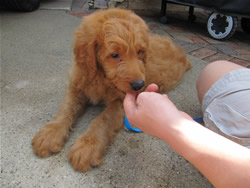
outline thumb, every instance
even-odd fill
[[[123,102],[124,109],[127,116],[131,116],[135,111],[137,108],[136,103],[135,105],[136,95],[131,93],[127,93]]]
[[[148,87],[144,90],[147,92],[157,92],[158,90],[158,86],[157,85],[153,83],[153,84],[148,85]]]

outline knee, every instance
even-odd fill
[[[245,67],[238,65],[229,61],[221,60],[219,61],[215,61],[207,65],[201,72],[197,80],[196,85],[198,97],[201,103],[203,99],[203,98],[205,94],[212,85],[218,80],[228,73],[234,70],[242,68],[246,68]]]
[[[210,80],[215,71],[219,68],[225,66],[226,62],[227,61],[215,61],[211,63],[206,66],[200,73],[198,78],[196,82],[196,86],[198,93],[201,88],[204,88],[205,85],[207,85],[207,83],[211,82]]]
[[[200,99],[199,100],[201,104],[203,100],[203,98],[208,89],[210,88],[213,81],[211,81],[211,76],[213,73],[213,72],[217,65],[217,62],[213,62],[213,63],[208,64],[200,73],[196,82],[196,87],[198,99]]]
[[[229,61],[223,60],[219,60],[210,63],[202,70],[198,78],[197,82],[197,86],[199,86],[201,80],[204,81],[202,78],[205,76],[205,77],[209,79],[210,77],[214,77],[215,81],[216,80],[220,78],[229,72],[230,72],[237,69],[244,68],[246,67],[244,67],[239,65],[231,62]]]
[[[197,80],[196,85],[198,96],[200,103],[203,99],[203,97],[207,91],[213,84],[227,73],[237,69],[244,68],[244,67],[228,61],[224,60],[218,60],[220,61],[215,61],[207,65],[201,72]]]

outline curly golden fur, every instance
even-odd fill
[[[141,92],[149,83],[156,83],[159,87],[161,92],[166,92],[175,87],[182,77],[185,71],[189,69],[191,65],[184,54],[181,48],[176,46],[168,38],[152,34],[148,31],[148,27],[142,19],[130,11],[117,9],[111,9],[107,10],[102,10],[85,17],[82,23],[75,32],[74,55],[74,63],[71,71],[69,84],[60,108],[55,118],[41,129],[32,140],[33,149],[36,154],[41,157],[47,157],[52,154],[60,151],[68,137],[69,132],[72,128],[74,122],[79,114],[86,106],[89,102],[96,104],[103,101],[106,105],[105,110],[98,116],[94,119],[85,134],[77,139],[69,152],[68,157],[74,169],[84,172],[95,166],[102,164],[104,154],[108,146],[113,140],[116,134],[123,126],[124,113],[122,103],[126,92]]]

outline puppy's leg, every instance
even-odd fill
[[[95,119],[92,122],[89,128],[86,133],[78,138],[72,147],[68,155],[68,158],[71,162],[74,169],[83,172],[85,172],[91,168],[102,164],[103,160],[103,156],[107,147],[113,140],[117,132],[121,129],[123,125],[123,121],[124,113],[122,106],[122,101],[115,101],[107,106],[105,110]]]
[[[53,120],[47,124],[42,128],[40,130],[33,139],[32,141],[33,149],[36,154],[41,157],[47,157],[51,154],[57,152],[59,152],[64,144],[68,137],[69,130],[71,129],[76,118],[79,113],[85,105],[87,101],[86,97],[82,96],[82,93],[71,85],[73,85],[72,83],[68,88],[65,95],[62,103],[57,114]]]

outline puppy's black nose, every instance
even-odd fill
[[[144,81],[142,80],[136,80],[130,83],[130,84],[133,90],[136,91],[141,89],[144,85]]]

